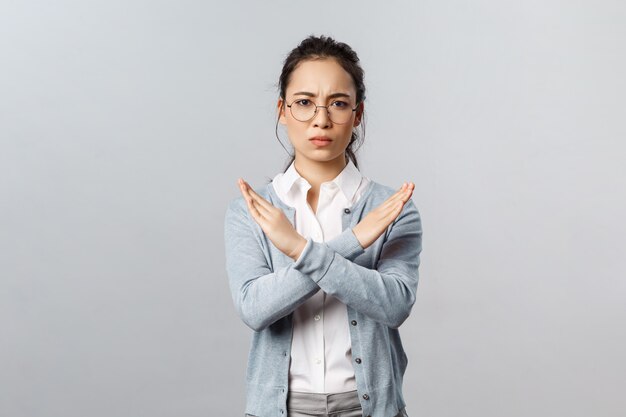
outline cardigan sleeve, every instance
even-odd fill
[[[296,268],[293,261],[286,266],[272,271],[259,238],[253,229],[256,224],[249,214],[242,197],[237,197],[229,204],[225,216],[224,236],[225,246],[226,268],[232,297],[238,314],[244,323],[255,331],[262,330],[294,310],[319,290],[319,286]]]
[[[335,237],[325,242],[326,245],[345,258],[352,261],[361,254],[365,252],[365,250],[361,245],[351,227],[347,227],[344,231]],[[298,259],[299,260],[302,256],[302,252]]]
[[[420,254],[422,249],[422,230],[420,214],[411,198],[405,205],[397,219],[392,223],[386,237],[375,269],[370,269],[352,262],[355,256],[361,253],[363,249],[349,228],[336,238],[324,243],[316,242],[309,238],[300,256],[294,264],[295,268],[314,282],[325,292],[334,296],[357,311],[392,328],[398,328],[408,317],[415,301],[419,275]]]

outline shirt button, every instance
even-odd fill
[[[315,361],[315,363],[319,365],[320,363],[321,365],[321,359],[317,358]]]
[[[344,211],[346,213],[350,213],[350,209],[349,208],[345,208]]]
[[[357,325],[357,321],[356,320],[352,320],[351,323],[354,327],[355,326]]]
[[[322,317],[318,314],[317,313],[314,317],[314,318],[315,321],[319,321],[321,318]]]
[[[368,394],[364,394],[362,397],[364,398],[362,399],[369,400],[369,396]]]
[[[356,358],[355,361],[357,364],[361,364],[362,360],[360,358]]]

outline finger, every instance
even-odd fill
[[[408,201],[412,194],[414,188],[414,184],[410,182],[404,184],[400,191],[390,198],[384,203],[379,207],[382,211],[382,215],[385,217],[395,212],[396,206],[399,203],[403,205]]]
[[[251,197],[269,213],[274,206],[261,196],[253,189],[246,183],[247,186],[250,193]]]
[[[251,214],[255,221],[261,228],[263,231],[267,233],[268,228],[268,224],[267,219],[255,208],[257,207],[252,207],[251,212]]]
[[[415,188],[415,184],[411,182],[409,182],[407,187],[404,192],[401,198],[404,203],[406,203],[412,195],[413,192]]]
[[[267,217],[271,215],[271,211],[270,207],[274,207],[259,195],[244,181],[243,186],[246,191],[247,195],[251,198],[253,204],[261,214]]]
[[[242,179],[241,181],[240,179],[239,184],[240,191],[242,195],[251,214],[257,209],[254,206],[253,201],[243,184]]]
[[[254,201],[249,195],[243,184],[239,184],[245,199],[250,214],[258,225],[265,231],[267,230],[267,221],[263,215],[257,208],[257,206]]]
[[[403,208],[404,204],[400,201],[390,209],[386,216],[384,221],[388,224],[391,224],[399,215]]]
[[[405,182],[403,188],[395,195],[396,199],[397,200],[401,200],[406,202],[408,198],[412,193],[415,187],[414,183],[410,182]]]
[[[258,209],[253,198],[251,196],[249,192],[249,188],[246,186],[247,184],[243,179],[239,179],[239,184],[240,190],[245,200],[247,205],[250,212],[257,221],[259,217],[263,215]]]
[[[252,198],[249,194],[245,185],[245,183],[241,178],[238,183],[240,191],[249,208],[252,206],[253,202]]]
[[[240,192],[246,203],[249,203],[250,198],[249,197],[243,185],[243,181],[240,177],[237,182],[238,187]]]
[[[395,214],[395,218],[398,215],[406,203],[408,202],[412,195],[415,186],[413,183],[409,182],[404,194],[403,195],[398,203],[396,207],[398,209],[396,214],[395,212]],[[391,210],[394,211],[394,212],[397,210]]]
[[[380,208],[386,210],[390,209],[396,202],[401,200],[404,196],[406,192],[408,184],[408,183],[405,182],[396,193],[389,197],[386,201],[381,204]]]

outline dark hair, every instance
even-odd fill
[[[363,102],[365,97],[364,72],[359,63],[359,59],[355,51],[348,45],[323,35],[318,37],[310,35],[288,54],[284,62],[278,85],[280,97],[284,101],[286,97],[286,89],[293,71],[302,61],[333,58],[341,65],[343,69],[351,75],[356,89],[356,101],[357,105]],[[351,139],[346,150],[347,157],[353,161],[354,165],[358,168],[358,162],[355,153],[362,144],[365,131],[363,119],[364,112],[360,122],[361,134],[359,134],[357,129],[353,128]],[[284,173],[294,160],[296,155],[291,155],[289,162],[285,166]],[[276,136],[280,142],[278,135],[278,128],[279,118],[276,120]]]

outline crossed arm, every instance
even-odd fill
[[[241,199],[236,199],[228,207],[225,218],[225,238],[226,264],[231,292],[237,310],[244,323],[256,331],[261,330],[290,313],[320,289],[332,295],[361,313],[392,328],[398,328],[408,316],[413,305],[418,282],[422,231],[420,215],[413,201],[409,199],[396,219],[391,225],[385,240],[375,269],[370,269],[352,262],[356,257],[365,251],[352,229],[348,228],[335,238],[325,242],[316,242],[309,238],[296,260],[284,267],[272,270],[262,248],[267,242],[260,241],[259,227],[251,217]]]

